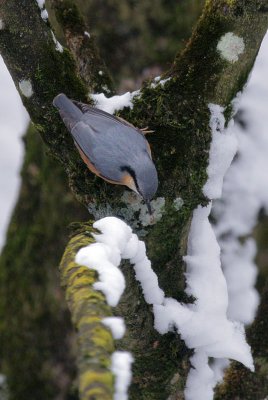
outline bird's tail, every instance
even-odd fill
[[[68,129],[72,129],[72,128],[76,122],[78,122],[81,118],[83,114],[79,108],[64,94],[59,94],[54,98],[53,103],[53,105],[58,109],[63,120]]]

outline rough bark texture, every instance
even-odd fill
[[[267,28],[267,13],[262,11],[266,1],[219,0],[207,0],[201,19],[183,53],[176,58],[173,67],[165,76],[172,78],[163,85],[153,85],[149,82],[142,88],[141,96],[135,99],[133,109],[123,111],[120,115],[139,127],[148,126],[157,132],[149,137],[159,175],[160,186],[157,195],[166,198],[161,220],[154,225],[145,228],[122,200],[123,189],[109,185],[97,178],[93,178],[79,158],[70,138],[51,105],[54,96],[62,91],[79,100],[85,100],[86,88],[76,74],[74,62],[68,51],[57,53],[49,29],[39,16],[39,11],[34,1],[0,0],[0,17],[4,22],[5,28],[0,33],[0,50],[17,86],[22,79],[30,79],[35,93],[29,98],[23,97],[24,103],[53,155],[62,162],[69,177],[71,188],[79,199],[97,216],[111,214],[123,217],[139,231],[143,230],[148,251],[148,255],[159,278],[160,286],[165,290],[166,296],[171,296],[181,301],[187,301],[184,291],[184,268],[182,257],[186,252],[187,235],[193,211],[198,204],[206,204],[207,200],[202,193],[202,188],[207,178],[206,169],[211,138],[208,103],[217,103],[225,107],[227,123],[231,114],[230,102],[245,83],[253,64],[262,39]],[[189,368],[189,352],[176,334],[160,335],[154,330],[151,309],[144,301],[140,289],[136,283],[132,269],[124,264],[123,269],[127,283],[127,289],[114,313],[124,316],[128,329],[126,336],[117,344],[117,348],[127,349],[133,353],[135,358],[133,383],[131,387],[131,399],[181,399],[186,376]],[[226,32],[233,32],[245,41],[245,50],[234,63],[222,59],[216,47],[220,39]],[[78,307],[79,299],[68,297],[71,309]],[[179,198],[184,201],[179,211],[175,208],[174,201]],[[66,259],[66,269],[72,268],[73,259]],[[83,387],[88,388],[91,382],[89,374]],[[89,323],[88,329],[94,329],[94,323]],[[96,394],[94,399],[103,399],[100,394]]]
[[[57,21],[62,29],[68,47],[72,53],[76,62],[79,74],[85,82],[88,88],[89,92],[97,93],[102,92],[106,94],[111,94],[113,85],[110,76],[104,63],[100,56],[95,44],[95,40],[92,34],[89,34],[88,30],[89,30],[78,8],[72,0],[50,0],[50,3],[55,14]]]

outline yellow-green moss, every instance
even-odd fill
[[[77,360],[79,372],[79,391],[81,400],[93,399],[100,400],[107,399],[112,399],[113,387],[113,379],[112,374],[109,368],[110,364],[110,357],[114,349],[114,342],[110,331],[101,323],[101,319],[112,314],[102,293],[93,289],[93,285],[98,278],[96,272],[79,265],[74,262],[77,251],[82,247],[93,243],[94,239],[90,235],[90,231],[94,231],[91,225],[84,226],[84,234],[80,232],[72,238],[67,246],[60,265],[60,271],[63,285],[66,293],[66,297],[71,313],[73,322],[77,330]]]

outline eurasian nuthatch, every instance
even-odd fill
[[[148,142],[145,138],[143,132],[126,121],[101,110],[79,102],[72,101],[64,94],[59,94],[54,98],[53,103],[59,110],[60,115],[73,138],[76,146],[83,160],[91,171],[108,182],[115,184],[125,185],[142,196],[148,207],[149,212],[151,213],[150,201],[155,194],[158,186],[158,180],[156,168],[152,160],[150,147]]]

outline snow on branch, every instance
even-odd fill
[[[116,95],[112,97],[108,98],[106,97],[104,93],[95,94],[91,95],[92,99],[96,102],[96,107],[101,109],[111,114],[114,114],[116,110],[121,110],[126,107],[128,107],[133,108],[133,104],[132,102],[134,97],[138,97],[140,95],[140,91],[136,91],[132,92],[127,92],[122,95]]]

